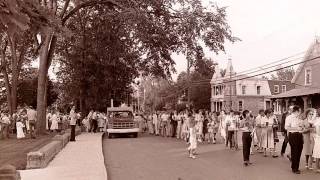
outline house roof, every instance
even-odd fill
[[[315,39],[315,40],[308,49],[301,64],[299,66],[292,80],[290,81],[295,84],[306,63],[311,59],[316,57],[320,56],[320,39],[318,38]]]
[[[308,95],[313,94],[318,94],[320,93],[320,89],[319,88],[305,87],[303,88],[299,88],[290,90],[286,92],[276,95],[271,96],[271,98],[281,98],[292,97]]]

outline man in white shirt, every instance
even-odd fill
[[[289,133],[289,142],[291,149],[291,164],[292,172],[296,174],[300,174],[301,173],[299,169],[300,159],[303,148],[303,137],[302,132],[303,128],[303,122],[301,118],[299,117],[301,112],[301,109],[297,106],[293,106],[292,110],[292,114],[287,117],[286,120],[285,124],[285,128]]]
[[[233,149],[235,146],[234,134],[236,129],[236,118],[234,114],[234,111],[232,110],[231,109],[229,115],[226,116],[226,122],[228,126],[228,132],[226,145],[227,147],[229,142],[230,144],[230,149]]]
[[[75,106],[73,106],[71,110],[69,115],[70,117],[70,122],[71,132],[70,141],[75,141],[75,129],[77,121],[77,113],[75,111]]]
[[[29,128],[31,137],[33,139],[37,138],[35,136],[36,126],[37,116],[37,112],[30,106],[27,110],[27,116],[29,124]]]
[[[169,114],[168,116],[167,112],[164,112],[161,116],[162,130],[162,134],[161,132],[162,136],[168,137],[167,136],[168,129],[167,131],[168,126]]]
[[[158,116],[156,112],[154,112],[152,117],[154,129],[155,131],[155,135],[158,136],[159,134],[159,127]]]

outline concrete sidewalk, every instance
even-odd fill
[[[22,180],[107,180],[107,174],[106,169],[104,163],[104,158],[102,150],[102,133],[88,134],[90,133],[84,133],[76,137],[76,142],[69,142],[65,148],[60,152],[46,168],[42,169],[24,170],[20,172]]]

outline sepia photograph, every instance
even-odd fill
[[[314,0],[93,0],[0,0],[0,180],[320,180],[320,0]]]

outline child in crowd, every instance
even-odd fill
[[[17,139],[21,139],[26,137],[25,136],[23,129],[25,126],[21,121],[21,119],[18,119],[16,123],[17,135]]]
[[[189,156],[189,157],[194,159],[196,158],[195,155],[195,151],[197,147],[197,141],[195,125],[196,123],[194,119],[190,113],[189,118],[190,119],[189,126],[189,134],[190,132],[189,142],[190,144],[188,148]]]

